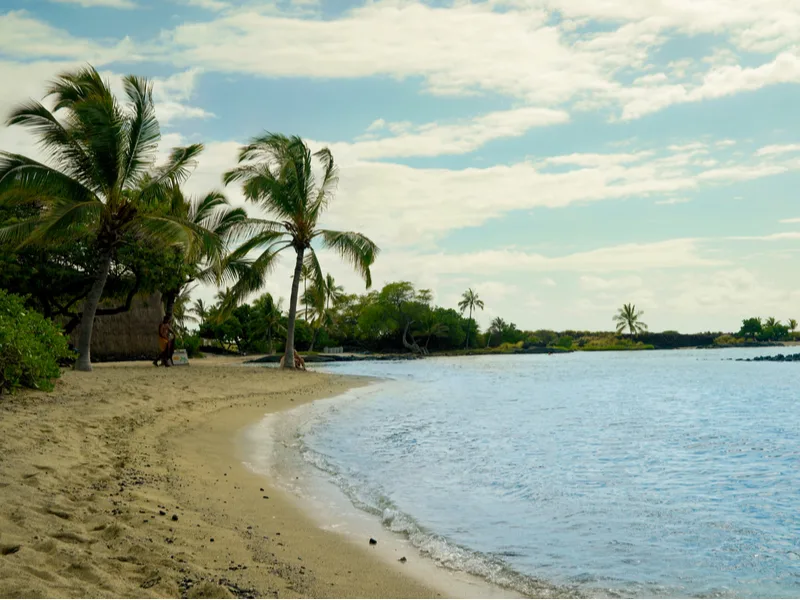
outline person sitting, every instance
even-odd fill
[[[293,351],[294,363],[294,369],[300,369],[306,371],[306,367],[304,359],[300,356],[296,349]],[[280,362],[280,367],[284,367],[285,363],[285,355],[281,357]]]

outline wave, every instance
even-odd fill
[[[429,558],[440,567],[477,576],[491,583],[520,593],[528,597],[576,598],[584,596],[576,587],[559,585],[518,572],[499,557],[510,555],[505,553],[489,554],[478,552],[455,544],[440,535],[425,528],[410,515],[401,511],[379,488],[367,482],[363,476],[352,470],[342,470],[327,456],[308,447],[300,436],[297,440],[301,455],[306,462],[324,473],[340,488],[355,507],[379,518],[382,526],[392,532],[406,537],[422,556]]]

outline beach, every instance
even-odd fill
[[[147,362],[97,364],[93,373],[65,372],[52,393],[28,392],[0,398],[0,597],[438,597],[444,591],[403,573],[403,565],[393,565],[377,556],[367,542],[350,541],[323,529],[299,509],[293,499],[267,479],[246,469],[235,453],[236,433],[266,414],[341,393],[362,383],[360,379],[244,366],[241,359],[206,358],[183,368],[157,369]]]

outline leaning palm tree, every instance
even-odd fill
[[[239,155],[239,166],[224,175],[225,185],[241,181],[246,199],[257,204],[276,220],[252,220],[252,226],[245,241],[231,255],[230,260],[243,262],[254,249],[261,252],[250,262],[248,271],[242,270],[233,288],[238,298],[261,288],[267,275],[274,267],[280,251],[290,248],[295,252],[295,265],[290,299],[285,354],[285,368],[294,368],[294,337],[299,287],[303,265],[308,265],[313,283],[321,287],[323,283],[322,271],[312,242],[319,240],[322,246],[336,251],[354,267],[365,280],[367,288],[371,287],[370,269],[379,251],[375,243],[360,233],[336,231],[318,228],[319,219],[333,197],[338,180],[337,171],[331,151],[325,148],[313,154],[301,137],[267,133],[253,139],[250,144],[242,148]],[[314,157],[320,162],[322,171],[319,181],[313,170]]]
[[[635,335],[647,332],[648,326],[640,320],[644,313],[642,310],[637,311],[635,305],[631,304],[624,304],[623,306],[613,318],[617,326],[616,330],[618,334],[622,334],[626,328],[628,329],[632,339]]]
[[[487,330],[487,340],[486,347],[488,348],[490,344],[491,338],[496,334],[502,335],[506,330],[508,328],[508,324],[500,317],[496,317],[490,324],[489,328]]]
[[[481,300],[476,292],[470,288],[465,292],[463,293],[462,298],[458,305],[461,312],[463,312],[468,309],[469,313],[467,335],[465,348],[469,349],[469,340],[470,326],[472,323],[472,312],[477,309],[484,310],[484,302]]]
[[[788,326],[791,332],[794,332],[797,328],[798,324],[797,320],[793,319],[789,319],[788,322]]]
[[[45,164],[16,153],[0,152],[0,197],[5,205],[35,199],[41,210],[37,216],[0,230],[0,240],[43,245],[81,240],[93,242],[96,260],[90,275],[92,283],[82,309],[76,370],[91,371],[91,342],[94,319],[115,254],[125,244],[133,240],[162,247],[178,244],[190,247],[196,244],[201,232],[185,219],[167,214],[162,207],[168,189],[181,184],[189,175],[191,166],[203,147],[199,144],[174,149],[163,167],[154,168],[160,134],[152,97],[152,85],[144,78],[129,75],[122,80],[127,103],[118,104],[109,87],[92,66],[62,74],[51,85],[47,94],[55,101],[52,112],[40,102],[31,101],[16,108],[7,120],[8,125],[21,125],[32,131],[48,155]]]

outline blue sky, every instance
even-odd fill
[[[437,302],[454,307],[461,292],[471,285],[486,300],[483,324],[498,314],[522,327],[610,329],[612,314],[624,301],[638,304],[652,330],[733,330],[747,316],[800,317],[795,273],[800,240],[800,140],[796,107],[800,105],[800,0],[481,0],[374,0],[366,3],[322,0],[5,0],[0,11],[0,75],[4,83],[0,112],[31,96],[41,97],[46,81],[59,72],[90,61],[116,86],[120,75],[132,73],[153,77],[164,148],[200,140],[208,146],[187,188],[194,194],[221,187],[220,174],[233,165],[238,144],[265,130],[303,135],[313,147],[330,146],[342,171],[339,190],[326,221],[331,226],[358,229],[373,238],[383,250],[373,272],[377,284],[404,278],[434,290]],[[324,266],[351,291],[362,291],[363,283],[335,258],[323,254]],[[0,128],[0,148],[37,153],[23,131]],[[288,260],[265,288],[277,296],[288,296]],[[234,203],[244,202],[238,189],[226,190]],[[213,290],[199,289],[195,293],[208,298]]]

